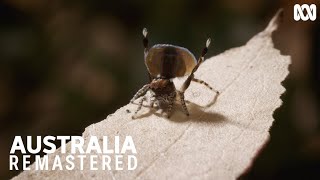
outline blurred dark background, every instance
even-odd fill
[[[119,0],[115,1],[103,0],[70,0],[66,1],[54,0],[2,0],[0,4],[0,160],[0,179],[9,179],[20,172],[9,170],[8,163],[9,151],[15,135],[81,135],[86,126],[100,121],[120,107],[128,103],[133,95],[148,79],[143,59],[143,51],[141,29],[146,26],[149,30],[150,43],[170,43],[186,47],[198,55],[208,35],[213,38],[213,45],[207,57],[218,54],[229,48],[243,45],[254,35],[264,29],[271,18],[279,8],[284,8],[284,16],[283,23],[274,35],[275,46],[284,54],[293,56],[289,76],[283,83],[287,90],[282,96],[283,104],[274,114],[276,120],[271,130],[271,139],[255,160],[251,168],[240,179],[271,179],[309,177],[320,175],[320,120],[319,116],[320,50],[320,31],[319,18],[314,22],[294,22],[293,17],[293,4],[298,3],[315,3],[320,6],[319,1],[285,0],[183,0],[140,1]]]

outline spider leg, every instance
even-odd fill
[[[192,80],[193,78],[194,80],[194,74],[197,70],[200,65],[204,60],[204,56],[205,56],[208,50],[208,48],[211,42],[211,38],[207,39],[205,48],[203,48],[200,58],[199,57],[198,62],[194,68],[191,73],[186,80],[182,86],[181,92],[183,92],[184,93],[188,87],[189,87]]]
[[[138,108],[137,109],[135,112],[135,114],[137,114],[139,110],[140,111],[141,110],[143,103],[146,99],[145,95],[144,97],[140,99]]]
[[[190,85],[191,81],[193,80],[197,82],[197,80],[194,80],[194,74],[197,70],[200,65],[204,60],[204,56],[205,56],[208,50],[208,48],[211,42],[211,38],[207,39],[205,48],[203,48],[200,58],[199,57],[198,62],[194,68],[191,73],[183,84],[181,90],[182,91],[178,91],[180,98],[180,102],[184,111],[187,116],[189,116],[189,114],[185,101],[184,97],[184,93]],[[211,90],[211,87],[206,83],[203,81],[199,81],[199,83],[201,82],[205,83],[205,85],[207,84],[207,88],[208,86]]]
[[[172,93],[171,95],[170,93],[169,101],[166,113],[164,114],[167,118],[171,118],[169,117],[171,116],[174,103],[176,95],[176,93]]]
[[[184,92],[178,91],[179,96],[180,98],[180,102],[182,106],[184,112],[188,117],[189,115],[189,114],[185,101],[184,96]]]
[[[147,84],[143,86],[134,96],[131,100],[130,102],[133,103],[134,101],[135,100],[142,96],[146,94],[150,87],[149,88],[149,84]]]
[[[136,114],[141,110],[143,103],[146,99],[146,98],[144,95],[143,98],[140,99],[138,107],[135,112],[133,116],[131,117],[134,119]]]
[[[149,49],[148,44],[149,40],[148,42],[148,36],[147,38],[148,32],[146,28],[143,28],[142,35],[143,33],[143,45],[145,49],[144,50],[144,54],[146,55],[147,54]]]
[[[197,83],[205,85],[206,87],[218,94],[219,94],[219,91],[216,90],[212,88],[209,84],[202,80],[198,79],[197,79],[193,77],[192,81],[197,82]]]
[[[149,41],[147,36],[148,34],[148,30],[145,28],[144,27],[142,32],[143,36],[143,40],[144,52],[144,57],[146,57],[148,53],[149,49]],[[152,78],[149,72],[148,73],[149,80],[151,83],[152,79]]]
[[[150,98],[150,107],[153,108],[156,100],[155,94],[152,94]]]

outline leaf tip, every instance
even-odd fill
[[[278,26],[282,20],[283,18],[283,10],[281,7],[281,10],[280,8],[271,20],[268,25],[264,31],[265,33],[270,34],[278,28]]]

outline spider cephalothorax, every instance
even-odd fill
[[[205,82],[194,77],[194,73],[198,68],[200,64],[204,61],[204,57],[207,52],[208,48],[210,44],[210,37],[206,43],[206,47],[204,48],[200,57],[197,61],[192,53],[187,49],[182,47],[166,44],[159,44],[155,45],[149,49],[148,44],[147,33],[147,29],[143,28],[143,43],[145,48],[144,52],[145,58],[145,63],[147,67],[149,74],[150,79],[150,83],[143,86],[135,95],[131,101],[132,102],[142,96],[139,102],[139,106],[135,112],[136,115],[141,108],[144,100],[146,100],[145,94],[150,90],[151,96],[151,107],[154,107],[154,104],[157,104],[157,107],[164,110],[164,116],[170,117],[173,107],[175,101],[178,94],[181,104],[186,115],[189,115],[189,113],[185,103],[184,97],[184,93],[189,86],[192,81],[203,84],[218,94],[219,92],[215,90],[211,87]],[[182,77],[185,76],[189,76],[183,84],[180,90],[176,89],[174,84],[171,79],[177,77]]]

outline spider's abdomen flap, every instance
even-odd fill
[[[168,78],[181,77],[190,74],[195,66],[197,62],[194,56],[188,49],[181,47],[172,45],[164,44],[158,44],[149,49],[149,51],[145,58],[145,63],[151,76],[155,77],[159,76]]]

